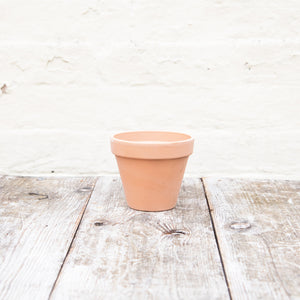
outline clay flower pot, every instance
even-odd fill
[[[115,154],[127,202],[130,207],[137,210],[150,211],[161,211],[171,209],[175,207],[188,158],[193,151],[194,138],[186,134],[172,132],[152,131],[137,131],[135,132],[125,132],[114,135],[111,139],[111,150]]]

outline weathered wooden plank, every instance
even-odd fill
[[[65,263],[52,295],[52,299],[71,299],[75,298],[100,299],[228,299],[228,292],[219,258],[203,188],[199,179],[185,179],[176,209],[157,213],[135,211],[127,207],[123,193],[120,180],[116,178],[100,178],[97,183],[70,252]]]
[[[225,179],[207,178],[204,182],[223,261],[233,299],[300,299],[300,182],[292,181]]]
[[[97,178],[53,178],[31,177],[15,177],[5,176],[0,179],[0,220],[1,224],[0,237],[0,299],[47,299],[50,293],[77,228]]]

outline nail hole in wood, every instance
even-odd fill
[[[48,195],[44,194],[35,193],[33,192],[29,192],[28,195],[33,196],[38,196],[38,200],[48,199],[49,198]]]
[[[79,188],[78,192],[84,192],[89,191],[93,188],[89,187],[84,187],[80,189]]]
[[[104,224],[104,222],[98,221],[97,221],[93,224],[96,226],[103,226]]]
[[[244,231],[251,228],[251,224],[247,221],[235,221],[237,222],[232,222],[229,227],[234,230],[240,231]]]

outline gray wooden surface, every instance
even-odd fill
[[[287,181],[226,179],[209,178],[204,180],[212,216],[231,292],[233,299],[300,299],[300,182]]]
[[[109,295],[114,299],[200,299],[228,299],[228,293],[213,233],[204,193],[199,179],[185,179],[180,195],[177,208],[169,211],[154,213],[135,211],[127,207],[120,180],[113,181],[109,178],[103,178],[98,181],[76,237],[71,251],[68,256],[53,293],[53,299],[82,298],[88,294],[91,299],[102,299]]]
[[[92,191],[96,180],[92,178],[30,178],[5,176],[0,178],[0,281],[0,299],[47,299],[53,286],[68,250]]]
[[[170,211],[155,213],[134,211],[127,207],[119,177],[79,178],[64,177],[60,178],[23,177],[1,176],[0,184],[0,299],[196,299],[300,299],[300,231],[300,182],[240,179],[210,178],[206,179],[186,178],[183,183],[177,207]]]

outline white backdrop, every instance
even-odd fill
[[[117,167],[109,147],[109,135],[119,131],[148,129],[181,131],[192,135],[196,138],[195,153],[191,156],[186,173],[193,176],[225,175],[267,177],[300,178],[300,0],[225,1],[219,0],[192,1],[132,0],[87,1],[31,0],[1,0],[0,5],[0,88],[0,158],[0,174],[90,174],[117,174]]]

